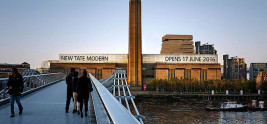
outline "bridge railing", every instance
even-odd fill
[[[90,74],[89,75],[92,81],[94,89],[94,91],[92,92],[93,102],[95,102],[94,97],[97,97],[94,93],[97,93],[102,104],[104,108],[105,109],[99,110],[95,110],[97,114],[97,111],[101,111],[105,110],[105,112],[102,112],[102,116],[106,113],[105,117],[108,117],[111,122],[109,123],[113,123],[132,124],[140,124],[140,123],[125,107],[109,92],[106,88],[106,87],[101,84],[95,77]],[[97,121],[100,121],[97,119],[101,119],[103,118],[98,118],[96,114]]]
[[[135,117],[143,124],[143,119],[145,119],[145,117],[140,114],[138,110],[134,101],[134,99],[135,97],[131,95],[130,89],[130,85],[128,85],[126,73],[126,70],[116,70],[113,74],[115,75],[113,81],[113,96],[118,99],[121,104],[124,102],[129,112],[131,112],[130,107],[130,102],[135,111],[136,115]]]
[[[24,88],[24,93],[23,91],[22,95],[25,94],[32,92],[40,88],[48,85],[59,81],[65,79],[65,74],[63,73],[52,73],[48,74],[43,74],[27,76],[23,76]],[[7,86],[8,78],[0,78],[0,83],[2,84],[2,88],[3,88],[0,92],[0,103],[8,99],[8,91]]]

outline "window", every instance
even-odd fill
[[[142,78],[154,78],[154,75],[142,75]]]
[[[102,69],[96,69],[95,72],[95,76],[98,80],[101,79],[102,79]]]
[[[176,78],[175,77],[175,69],[169,69],[168,72],[168,80]]]
[[[200,70],[200,80],[203,81],[207,81],[207,69],[204,69]]]
[[[184,78],[187,79],[191,79],[191,69],[185,69],[184,72]]]

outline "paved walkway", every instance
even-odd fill
[[[60,82],[45,88],[21,99],[21,102],[24,108],[23,114],[21,115],[18,114],[18,108],[16,102],[15,105],[15,115],[17,115],[13,118],[10,118],[10,105],[8,104],[5,105],[0,107],[0,123],[3,124],[84,124],[88,123],[88,118],[84,117],[85,118],[80,118],[80,116],[76,114],[72,114],[72,101],[70,105],[70,109],[69,113],[65,113],[66,90],[66,84],[64,80]]]

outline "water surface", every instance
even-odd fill
[[[267,123],[267,111],[263,112],[259,111],[255,112],[230,112],[210,111],[206,111],[204,108],[208,103],[198,99],[181,99],[177,100],[157,99],[136,99],[135,101],[138,109],[140,113],[146,117],[145,123],[161,124],[190,123],[250,123],[254,124]]]

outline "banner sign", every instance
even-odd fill
[[[62,63],[127,63],[127,54],[60,54],[59,57],[59,62]]]
[[[143,54],[143,63],[218,63],[218,55],[204,54],[192,54],[188,55],[182,54]]]
[[[143,63],[218,63],[218,55],[204,54],[181,55],[179,54],[144,54],[142,55],[143,59]],[[59,57],[59,62],[62,63],[128,63],[127,54],[60,54]]]

